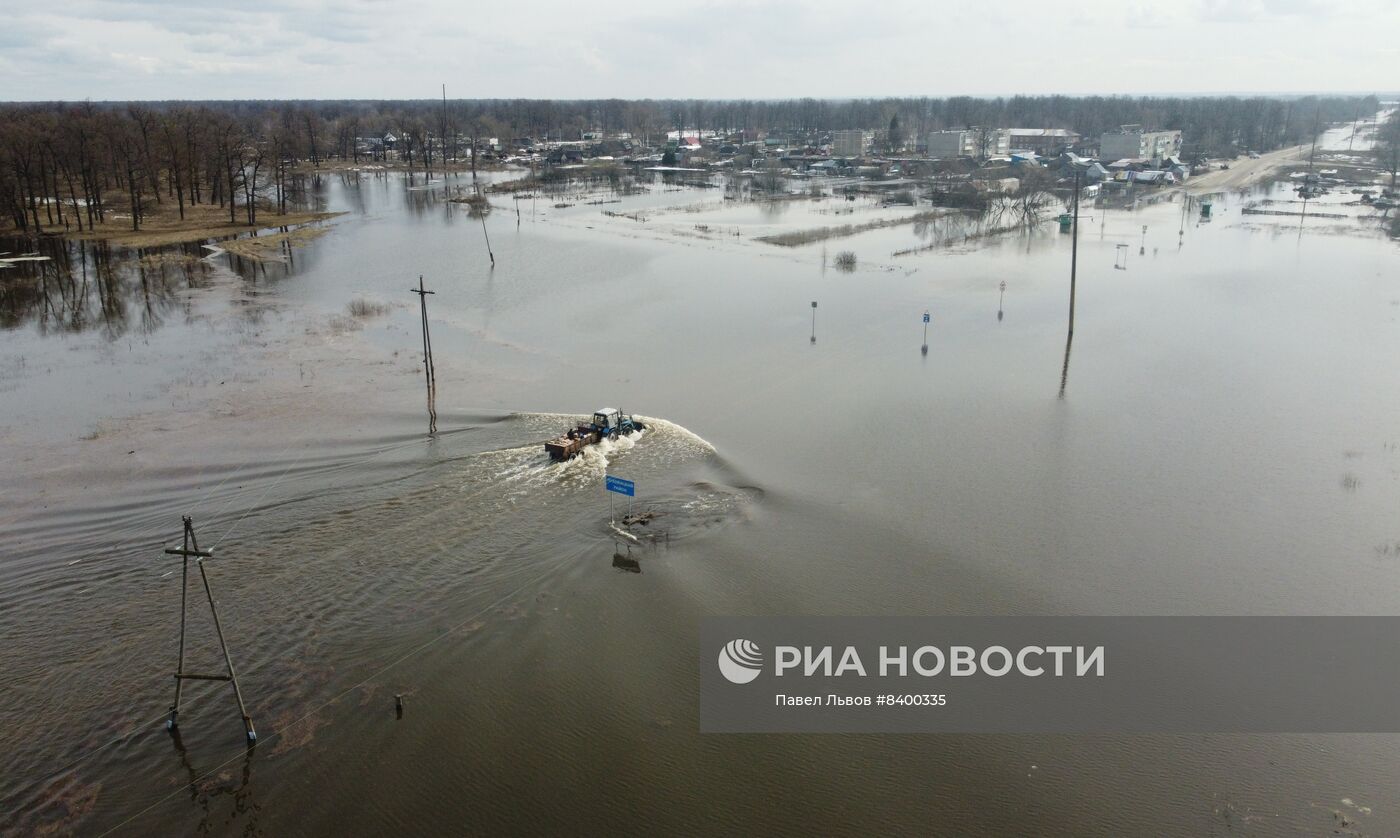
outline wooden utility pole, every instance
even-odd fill
[[[425,380],[427,395],[427,404],[430,421],[430,433],[436,433],[435,388],[435,374],[426,305],[426,296],[436,292],[424,289],[423,278],[420,274],[420,281],[418,289],[409,289],[420,296],[421,323],[424,352]]]
[[[215,601],[203,563],[204,559],[213,557],[212,551],[199,550],[192,525],[192,518],[183,515],[183,547],[178,549],[165,549],[165,554],[182,556],[182,584],[179,650],[176,674],[176,691],[166,729],[175,732],[178,728],[178,714],[181,706],[183,682],[187,680],[225,681],[232,683],[241,718],[244,724],[247,742],[251,745],[256,743],[257,736],[252,721],[247,711],[218,615]],[[187,674],[183,669],[185,646],[187,605],[188,567],[192,557],[199,570],[219,641],[227,667],[227,675]]]
[[[1074,326],[1077,267],[1077,248],[1079,208],[1079,200],[1082,175],[1082,171],[1076,170],[1074,184],[1073,205],[1071,283],[1068,328],[1069,335],[1072,339]]]
[[[447,109],[447,102],[445,94],[445,82],[442,86],[442,102],[443,106],[442,127],[442,138],[444,173],[446,173],[446,149],[448,124]],[[455,160],[455,142],[453,151]]]
[[[484,207],[480,217],[485,243],[487,247],[490,260],[491,267],[494,268],[494,254],[491,247],[485,221],[486,212]],[[478,196],[480,194],[478,189]]]
[[[1067,337],[1059,395],[1062,399],[1065,394],[1074,327],[1077,268],[1077,248],[1080,189],[1082,178],[1082,172],[1077,169],[1075,173],[1073,204],[1071,280],[1070,299]]]

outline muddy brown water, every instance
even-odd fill
[[[1218,196],[1209,224],[1182,197],[1138,208],[1084,211],[1076,333],[1063,390],[1068,239],[1052,228],[975,240],[953,222],[898,226],[789,250],[755,242],[757,234],[883,218],[873,202],[816,201],[726,202],[723,189],[655,186],[619,197],[598,186],[571,199],[494,197],[489,267],[480,222],[442,199],[442,184],[371,171],[316,181],[318,205],[351,213],[285,263],[256,264],[190,247],[138,254],[80,249],[45,267],[40,289],[7,279],[0,346],[0,438],[7,467],[0,481],[1,824],[8,831],[255,834],[494,833],[1316,834],[1348,822],[1367,835],[1399,832],[1400,740],[1393,736],[703,736],[697,733],[695,631],[700,617],[723,614],[1393,614],[1400,602],[1400,398],[1394,385],[1400,317],[1397,246],[1357,225],[1240,215],[1244,203],[1282,193]],[[164,732],[178,617],[178,566],[159,551],[179,538],[181,513],[194,515],[260,745],[247,753],[226,685],[193,684],[176,741]],[[655,418],[649,431],[565,465],[549,463],[538,443],[603,404]],[[656,540],[630,546],[609,529],[605,471],[635,479]],[[421,273],[429,285],[440,434],[426,438],[416,298],[407,291]],[[217,649],[202,611],[192,610],[191,666],[217,667]],[[387,303],[384,315],[351,317],[356,297]],[[837,250],[858,254],[854,273],[831,269]],[[920,353],[924,309],[934,314],[927,355]]]

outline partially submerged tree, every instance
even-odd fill
[[[1390,188],[1393,192],[1396,187],[1397,171],[1400,171],[1400,110],[1396,110],[1378,131],[1376,146],[1377,159],[1383,170],[1390,174]]]

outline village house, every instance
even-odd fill
[[[968,128],[970,129],[936,131],[927,135],[926,146],[928,156],[937,159],[949,159],[959,157],[1002,157],[1007,155],[1011,149],[1009,132],[997,129]],[[979,149],[979,145],[986,147]]]
[[[1183,134],[1180,130],[1144,131],[1140,125],[1125,125],[1115,132],[1105,132],[1100,139],[1099,157],[1103,160],[1116,161],[1126,159],[1144,159],[1159,164],[1168,157],[1180,155]]]
[[[864,155],[865,135],[863,131],[857,130],[840,130],[832,132],[832,156],[840,158],[859,158]]]
[[[1077,143],[1081,137],[1075,132],[1061,128],[1012,128],[1007,130],[1009,150],[1017,152],[1028,151],[1041,156],[1056,156],[1064,152]]]

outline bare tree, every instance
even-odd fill
[[[1377,159],[1383,170],[1389,172],[1391,179],[1390,188],[1393,192],[1396,188],[1397,172],[1400,168],[1400,109],[1396,109],[1379,130],[1376,145]]]

